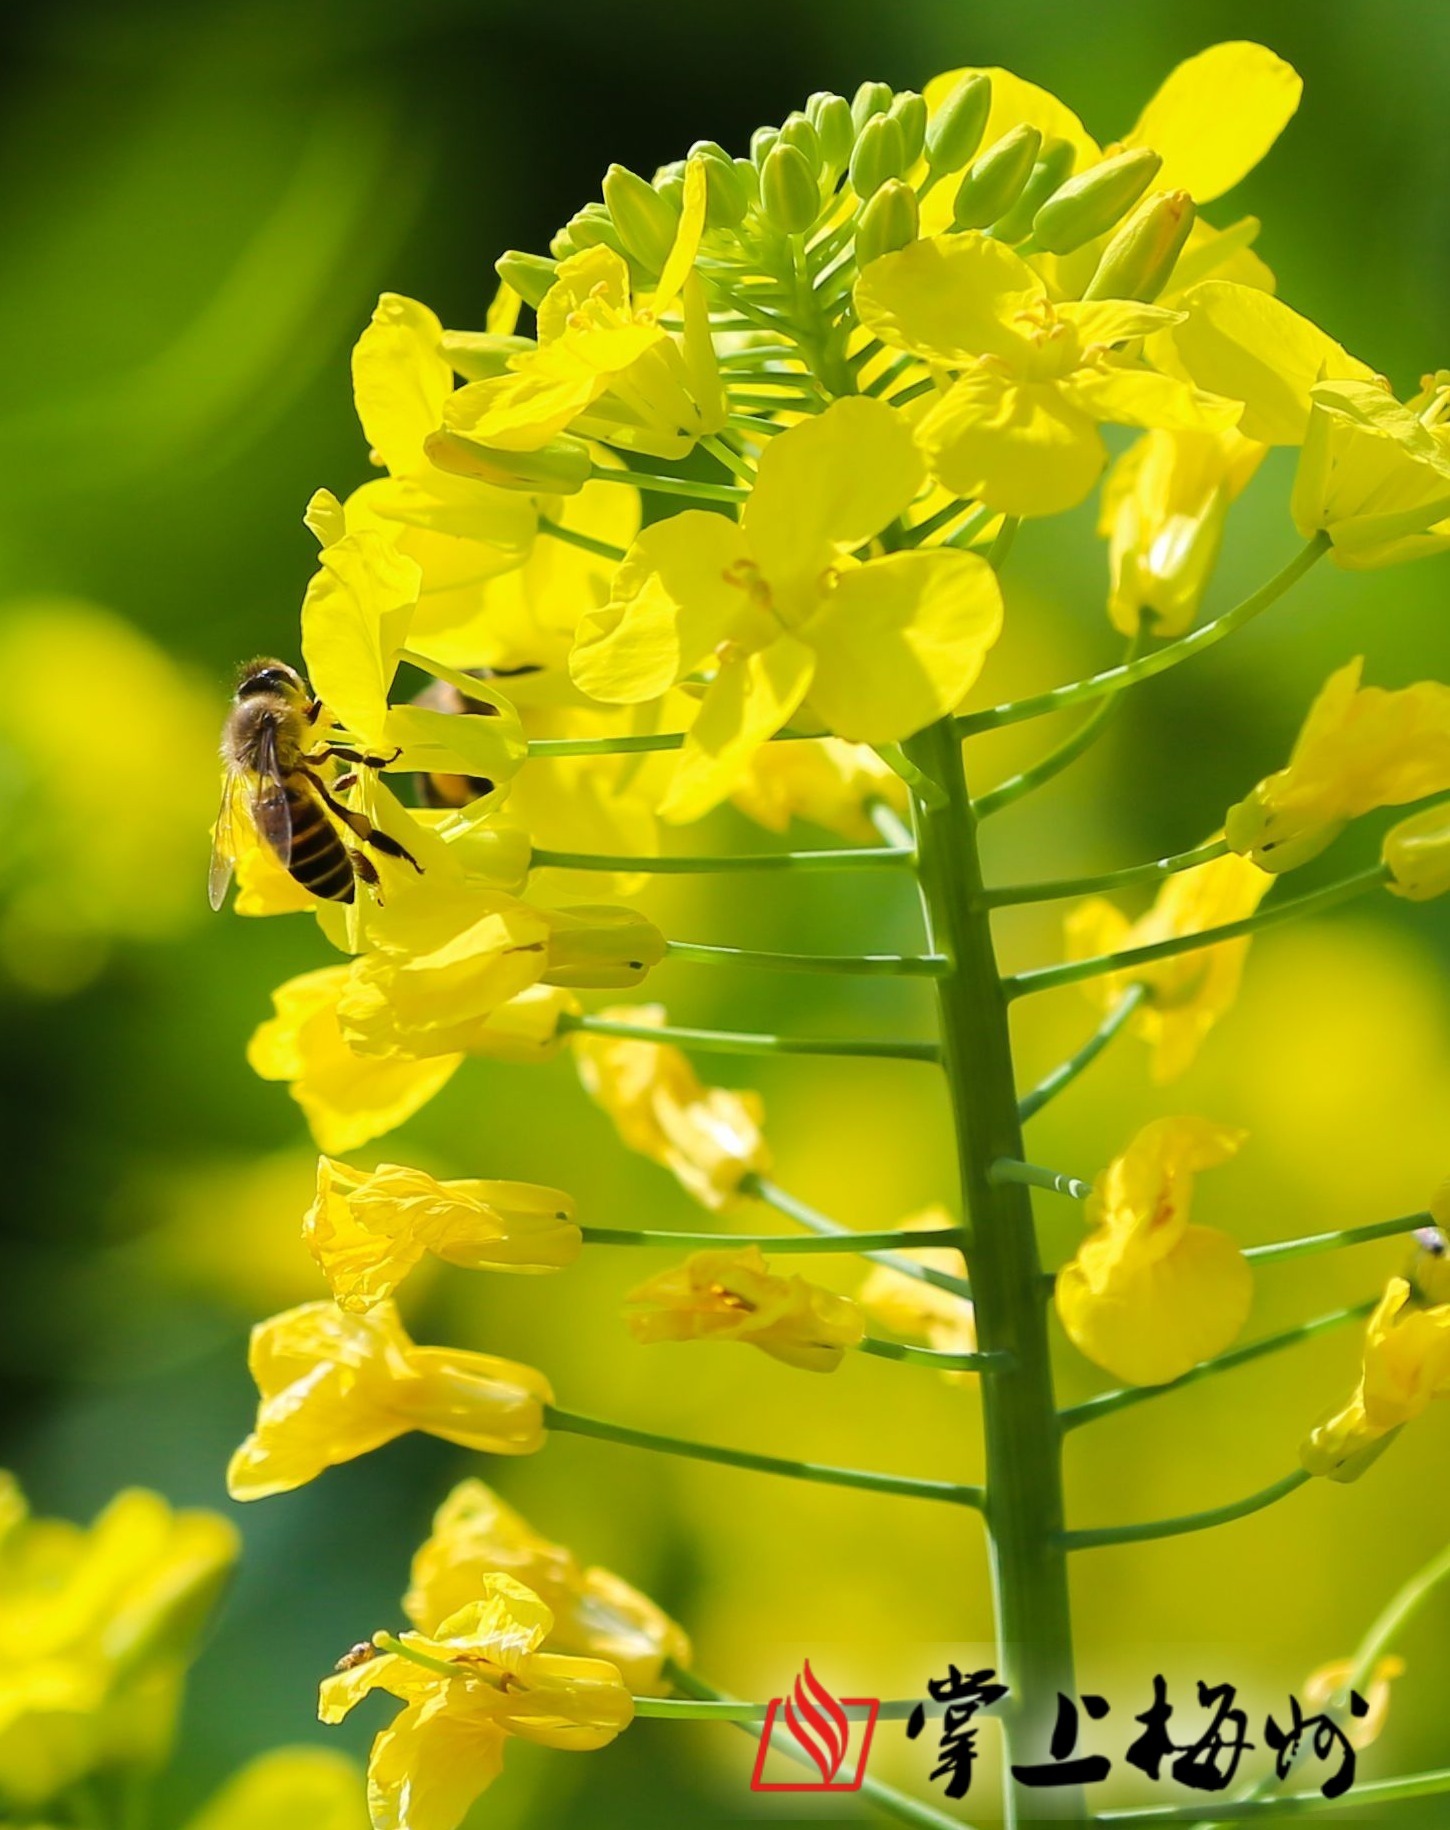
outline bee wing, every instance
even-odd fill
[[[284,867],[290,864],[293,832],[290,806],[281,769],[277,760],[274,732],[268,730],[261,736],[257,769],[258,783],[251,796],[250,812],[259,834],[270,847]]]
[[[214,828],[209,866],[208,895],[211,908],[216,911],[222,907],[233,873],[234,860],[238,850],[238,792],[241,782],[236,769],[228,769],[224,779],[221,800]]]

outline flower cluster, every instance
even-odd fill
[[[1450,687],[1362,687],[1357,662],[1330,679],[1286,765],[1238,801],[1197,849],[1102,876],[1003,888],[982,883],[979,823],[1081,755],[1118,694],[1234,632],[1324,556],[1353,571],[1450,547],[1450,376],[1432,375],[1409,398],[1278,297],[1252,222],[1204,217],[1269,150],[1300,98],[1296,74],[1263,47],[1235,42],[1181,64],[1122,137],[1103,148],[1060,100],[1002,70],[953,70],[916,93],[819,94],[738,158],[707,141],[647,179],[618,166],[540,254],[506,252],[485,327],[451,331],[422,303],[387,293],[353,351],[354,398],[376,475],[342,498],[320,490],[305,514],[321,550],[301,607],[301,658],[271,763],[241,761],[253,820],[224,833],[248,916],[311,911],[338,958],[281,986],[249,1052],[258,1075],[287,1083],[324,1155],[303,1233],[331,1292],[254,1330],[257,1423],[229,1470],[236,1498],[280,1493],[413,1430],[483,1454],[530,1455],[558,1428],[770,1471],[985,1505],[1017,1447],[1041,1490],[1001,1532],[1000,1591],[1040,1582],[1082,1535],[1065,1531],[1045,1310],[1084,1358],[1126,1384],[1098,1405],[1218,1368],[1251,1311],[1250,1252],[1189,1214],[1196,1176],[1233,1158],[1244,1134],[1196,1115],[1152,1118],[1088,1185],[1024,1161],[1020,1127],[1127,1027],[1150,1045],[1155,1082],[1182,1075],[1231,1007],[1275,881],[1374,810],[1429,802],[1386,836],[1381,867],[1324,895],[1385,883],[1414,900],[1449,888]],[[509,1736],[582,1751],[609,1743],[689,1660],[684,1634],[640,1593],[538,1536],[479,1481],[462,1484],[415,1561],[406,1632],[361,1646],[322,1687],[323,1719],[336,1722],[376,1688],[404,1705],[372,1749],[368,1802],[376,1830],[452,1830],[498,1771]],[[639,1342],[745,1342],[798,1371],[833,1372],[851,1351],[930,1366],[981,1391],[990,1493],[668,1439],[564,1410],[533,1367],[411,1339],[393,1299],[425,1259],[477,1271],[555,1273],[590,1245],[692,1248],[626,1298]],[[708,1214],[781,1213],[818,1235],[788,1248],[872,1253],[854,1297],[768,1262],[773,1237],[634,1232],[603,1225],[561,1188],[340,1161],[413,1117],[471,1057],[537,1065],[565,1052],[626,1145],[663,1167]],[[775,1186],[759,1095],[704,1082],[693,1050],[891,1056],[947,1070],[968,1211],[933,1210],[868,1244]],[[656,873],[796,869],[901,869],[916,878],[929,940],[921,955],[754,954],[667,936],[644,908]],[[673,1028],[660,1004],[591,1006],[587,994],[639,987],[666,960],[938,980],[938,1041],[795,1037]],[[1018,528],[1080,507],[1098,489],[1108,622],[1128,641],[1122,664],[1025,700],[980,706],[1007,614],[1000,573]],[[1348,1479],[1450,1380],[1443,1266],[1426,1243],[1371,1320],[1360,1389],[1305,1447],[1305,1469]],[[1232,505],[1275,445],[1294,448],[1298,558],[1239,608],[1199,624]],[[1030,989],[1081,982],[1103,1015],[1096,1035],[1030,1094],[1014,1086],[1006,1005]],[[1077,735],[973,802],[961,764],[964,737],[1079,704],[1094,706]],[[1071,897],[1064,960],[1006,978],[995,965],[994,909]],[[729,806],[773,835],[809,823],[851,849],[684,854],[676,830]],[[1026,1188],[1085,1196],[1088,1234],[1045,1289]],[[322,833],[348,857],[347,900],[317,896],[306,864]],[[306,843],[279,842],[279,802],[309,809]],[[1157,897],[1134,915],[1115,899],[1151,883]]]

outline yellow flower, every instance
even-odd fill
[[[475,1021],[461,1025],[446,1051],[437,1032],[425,1038],[418,1055],[396,1047],[386,1055],[356,1053],[342,1032],[338,1009],[352,982],[352,967],[336,965],[289,980],[273,992],[274,1017],[257,1028],[246,1052],[250,1066],[263,1079],[285,1081],[303,1111],[318,1147],[330,1153],[347,1152],[401,1125],[442,1089],[467,1054],[517,1063],[534,1063],[549,1059],[560,1047],[559,1018],[578,1011],[578,1001],[566,990],[535,984]]]
[[[614,564],[563,539],[548,535],[537,540],[524,563],[484,581],[465,618],[456,615],[457,598],[441,592],[430,597],[428,572],[409,634],[409,649],[457,669],[488,668],[508,673],[521,668],[545,668],[547,675],[522,675],[503,683],[514,704],[535,703],[547,681],[548,691],[573,702],[582,698],[569,685],[565,671],[572,638],[582,614],[607,602]],[[625,549],[640,527],[640,496],[636,490],[610,482],[590,482],[572,496],[536,498],[543,515],[568,530]],[[486,490],[489,485],[465,479],[460,487]],[[503,492],[519,503],[529,500],[517,492]]]
[[[1022,257],[989,236],[973,232],[920,241],[872,263],[855,288],[860,323],[883,341],[958,377],[915,421],[917,439],[936,480],[959,496],[979,499],[1004,513],[1023,516],[1055,514],[1072,507],[1088,494],[1108,460],[1097,422],[1188,431],[1226,430],[1239,418],[1239,406],[1200,394],[1188,382],[1127,361],[1114,348],[1176,322],[1175,314],[1158,306],[1119,300],[1054,302],[1043,280]]]
[[[428,1253],[463,1268],[542,1272],[563,1268],[576,1259],[582,1243],[572,1198],[562,1191],[523,1183],[474,1180],[438,1181],[422,1171],[388,1163],[363,1173],[325,1156],[318,1161],[316,1196],[303,1221],[304,1237],[341,1308],[361,1314],[392,1294],[410,1271]]]
[[[302,650],[311,687],[343,733],[365,752],[387,759],[384,766],[392,772],[456,774],[501,783],[509,780],[524,757],[525,747],[517,716],[509,702],[481,680],[475,696],[490,707],[490,713],[453,714],[418,705],[389,706],[388,695],[416,613],[423,577],[417,562],[405,556],[388,532],[368,530],[323,540],[318,569],[308,587],[302,607]],[[313,518],[326,534],[333,533],[314,498]]]
[[[974,680],[1001,627],[1001,598],[995,575],[980,557],[950,549],[898,552],[856,563],[850,555],[894,520],[917,493],[923,474],[904,418],[874,398],[849,398],[777,437],[761,456],[756,484],[738,523],[694,509],[644,529],[618,570],[610,603],[582,618],[571,663],[572,678],[591,697],[611,704],[653,700],[706,665],[713,669],[661,812],[676,821],[695,818],[734,790],[752,754],[804,705],[836,735],[872,744],[899,740],[954,708]]]
[[[828,738],[817,741],[769,744],[756,751],[731,798],[735,806],[769,831],[784,833],[795,818],[808,821],[853,842],[880,841],[869,811],[872,802],[881,802],[904,818],[908,810],[908,794],[904,783],[869,746]]]
[[[11,1804],[35,1809],[100,1768],[158,1767],[170,1752],[185,1672],[200,1634],[239,1554],[238,1536],[228,1521],[209,1511],[174,1512],[160,1496],[140,1489],[120,1493],[87,1529],[62,1520],[29,1518],[20,1490],[9,1476],[0,1474],[0,1792]]]
[[[1285,768],[1266,778],[1226,815],[1225,829],[1229,844],[1270,872],[1289,870],[1323,851],[1350,820],[1377,808],[1401,805],[1450,788],[1450,686],[1430,680],[1397,690],[1361,686],[1362,657],[1333,673],[1310,710]]]
[[[398,294],[384,293],[352,353],[353,398],[374,462],[386,468],[389,477],[362,484],[332,515],[334,535],[379,532],[419,567],[421,577],[414,632],[448,630],[478,615],[487,581],[526,562],[535,541],[538,505],[525,494],[448,474],[432,465],[425,451],[426,440],[440,428],[455,382],[440,321],[426,306]],[[308,522],[316,522],[332,498],[315,498]]]
[[[670,1170],[693,1197],[711,1209],[725,1209],[737,1199],[742,1178],[769,1170],[770,1157],[761,1132],[763,1105],[757,1092],[703,1087],[684,1053],[668,1044],[577,1033],[573,1041],[580,1078],[586,1091],[614,1120],[623,1143]],[[604,1017],[652,1027],[666,1024],[666,1010],[657,1004],[607,1009]]]
[[[921,1342],[934,1350],[957,1354],[977,1351],[974,1307],[970,1301],[936,1285],[884,1265],[873,1265],[855,1297],[863,1311],[897,1336]],[[960,1250],[947,1248],[910,1249],[905,1255],[925,1267],[961,1278],[965,1273]],[[956,1224],[944,1208],[932,1207],[901,1222],[903,1230],[946,1229]],[[952,1370],[940,1375],[948,1383],[967,1383],[978,1376],[970,1371]]]
[[[350,967],[336,965],[290,979],[272,993],[275,1016],[258,1027],[247,1049],[248,1063],[261,1078],[288,1082],[292,1097],[301,1107],[320,1148],[333,1153],[351,1150],[397,1127],[429,1101],[448,1081],[463,1059],[461,1051],[422,1059],[364,1057],[349,1048],[339,1024],[339,1002],[350,981]]]
[[[646,1343],[698,1340],[743,1340],[787,1364],[812,1372],[834,1372],[848,1348],[858,1345],[864,1334],[863,1317],[855,1304],[797,1276],[772,1275],[758,1247],[694,1253],[684,1264],[652,1277],[629,1294],[628,1302],[641,1306],[627,1318],[636,1340]]]
[[[1266,449],[1229,431],[1149,431],[1116,461],[1104,484],[1098,532],[1109,539],[1109,613],[1115,627],[1132,636],[1145,621],[1155,637],[1177,637],[1191,628],[1218,558],[1228,506],[1250,481]]]
[[[404,1609],[414,1626],[424,1633],[436,1632],[444,1620],[479,1597],[490,1574],[507,1574],[537,1594],[553,1614],[553,1624],[545,1643],[548,1650],[603,1659],[616,1666],[632,1694],[660,1694],[669,1687],[662,1670],[667,1660],[686,1668],[691,1663],[691,1646],[683,1630],[643,1594],[606,1569],[581,1567],[571,1551],[547,1541],[479,1479],[468,1479],[457,1485],[434,1516],[432,1533],[415,1555]]]
[[[1385,1655],[1376,1660],[1368,1675],[1357,1687],[1369,1707],[1363,1717],[1346,1716],[1341,1726],[1355,1750],[1363,1751],[1379,1737],[1388,1716],[1391,1683],[1405,1673],[1405,1661],[1397,1655]],[[1346,1659],[1321,1665],[1305,1679],[1303,1688],[1304,1700],[1309,1710],[1322,1710],[1342,1692],[1355,1669],[1355,1661]]]
[[[1301,1460],[1310,1473],[1347,1483],[1358,1478],[1385,1449],[1401,1426],[1423,1413],[1432,1399],[1450,1393],[1450,1302],[1421,1307],[1414,1300],[1410,1284],[1402,1277],[1393,1277],[1367,1326],[1360,1385],[1346,1404],[1315,1427],[1301,1449]]]
[[[414,1345],[389,1301],[362,1315],[347,1314],[330,1301],[303,1305],[262,1322],[252,1332],[248,1364],[261,1395],[255,1430],[231,1458],[227,1486],[234,1500],[251,1500],[297,1488],[324,1471],[416,1430],[471,1449],[494,1454],[529,1454],[544,1442],[544,1407],[553,1401],[549,1383],[533,1369],[507,1360],[469,1351]]]
[[[1186,1071],[1210,1030],[1235,1001],[1251,939],[1244,937],[1084,981],[1084,992],[1103,1010],[1111,1010],[1134,983],[1145,987],[1146,998],[1130,1020],[1130,1028],[1153,1048],[1153,1079],[1163,1084]],[[1200,932],[1252,915],[1273,879],[1255,864],[1229,854],[1169,877],[1149,911],[1133,923],[1108,901],[1097,897],[1079,905],[1065,921],[1068,958],[1088,958]]]
[[[469,1050],[475,1031],[503,1006],[543,980],[557,987],[621,988],[638,984],[663,957],[667,943],[653,924],[629,909],[590,904],[560,910],[540,909],[502,893],[472,887],[454,904],[420,897],[418,920],[412,932],[353,961],[337,1007],[343,1038],[359,1054],[389,1058],[445,1055]]]
[[[1395,400],[1385,387],[1371,382],[1324,382],[1312,388],[1312,408],[1295,482],[1292,510],[1297,529],[1306,537],[1322,530],[1330,536],[1337,563],[1351,569],[1371,569],[1438,552],[1450,545],[1450,429],[1440,422],[1450,391],[1437,388],[1421,414]]]
[[[1301,445],[1308,435],[1316,385],[1330,381],[1372,382],[1375,373],[1310,322],[1264,289],[1213,278],[1185,290],[1177,300],[1184,316],[1172,329],[1172,341],[1184,370],[1198,386],[1244,405],[1238,429],[1246,438],[1268,445]]]
[[[323,1748],[301,1746],[276,1748],[252,1760],[230,1778],[186,1825],[186,1830],[349,1830],[371,1830],[362,1772],[350,1758]]]
[[[385,1651],[326,1678],[320,1688],[319,1715],[328,1724],[339,1723],[366,1694],[381,1688],[407,1705],[373,1741],[368,1772],[368,1797],[374,1830],[456,1830],[471,1805],[501,1772],[504,1745],[509,1735],[554,1748],[585,1751],[605,1746],[633,1720],[633,1703],[617,1669],[607,1662],[540,1651],[554,1623],[551,1612],[538,1596],[505,1574],[486,1576],[481,1597],[442,1622],[434,1635],[404,1633],[397,1642],[414,1656]]]
[[[1086,1212],[1093,1233],[1055,1279],[1055,1307],[1070,1340],[1092,1361],[1132,1385],[1161,1385],[1228,1347],[1242,1328],[1252,1302],[1252,1277],[1239,1246],[1225,1233],[1188,1222],[1195,1173],[1230,1160],[1245,1134],[1199,1118],[1161,1118],[1144,1127],[1096,1180]]]
[[[509,373],[466,385],[450,397],[443,417],[445,433],[428,445],[435,461],[448,463],[450,439],[496,452],[535,452],[563,432],[667,459],[684,456],[699,437],[719,431],[725,421],[725,404],[711,343],[703,291],[692,269],[705,218],[706,188],[703,163],[692,160],[686,172],[684,205],[675,242],[654,294],[646,301],[633,297],[628,262],[610,247],[595,245],[558,262],[555,283],[543,297],[537,312],[538,344],[509,358]],[[678,305],[683,315],[683,337],[678,342],[662,322]]]

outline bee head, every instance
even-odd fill
[[[239,673],[235,696],[238,701],[261,695],[280,695],[294,703],[305,703],[310,697],[306,683],[298,672],[286,663],[276,659],[260,658],[246,664]]]

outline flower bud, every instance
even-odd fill
[[[962,78],[927,123],[925,131],[925,150],[930,170],[935,174],[945,174],[962,169],[978,148],[989,116],[992,96],[990,77],[974,72]]]
[[[1075,149],[1069,141],[1053,138],[1043,143],[1023,191],[1011,209],[991,226],[994,237],[1009,243],[1021,242],[1030,232],[1037,210],[1058,188],[1070,174],[1075,157]]]
[[[813,174],[818,174],[822,164],[822,155],[820,141],[816,128],[805,114],[798,111],[791,114],[781,128],[779,143],[796,147],[801,153]]]
[[[914,164],[923,152],[927,119],[927,106],[923,95],[913,91],[905,91],[896,95],[888,112],[890,117],[896,121],[902,135],[906,169]]]
[[[954,222],[961,229],[983,229],[1005,214],[1017,200],[1028,181],[1041,146],[1041,133],[1036,129],[1023,123],[996,141],[969,168],[958,187],[953,206]]]
[[[781,136],[778,128],[763,126],[753,131],[750,142],[750,158],[758,170],[762,168],[767,155]]]
[[[678,210],[642,178],[619,163],[608,168],[603,184],[604,200],[627,254],[651,275],[658,275],[665,265],[678,228]]]
[[[889,115],[874,115],[860,133],[850,159],[849,172],[852,187],[864,202],[880,185],[890,178],[902,178],[906,169],[905,143],[899,123]]]
[[[1033,231],[1038,244],[1045,252],[1068,254],[1113,227],[1142,194],[1162,166],[1162,156],[1148,148],[1134,148],[1101,161],[1097,165],[1069,180],[1040,208],[1033,222]]]
[[[652,188],[671,205],[677,216],[683,208],[685,160],[673,161],[657,170],[651,181]]]
[[[918,199],[912,187],[899,179],[887,179],[876,191],[862,210],[855,231],[855,256],[858,270],[863,270],[871,262],[885,254],[898,251],[917,238],[919,223]]]
[[[1431,900],[1450,891],[1450,806],[1443,804],[1429,808],[1392,828],[1383,841],[1382,856],[1392,875],[1390,887],[1394,893],[1413,901]]]
[[[759,169],[750,158],[738,158],[733,161],[734,168],[749,207],[759,206],[760,200]]]
[[[735,228],[743,218],[748,206],[748,196],[737,165],[723,149],[713,142],[695,142],[690,151],[690,158],[699,160],[704,167],[707,186],[707,225],[713,228]]]
[[[873,117],[887,113],[894,99],[893,92],[887,83],[867,81],[860,85],[850,105],[854,129],[858,136]]]
[[[1192,227],[1197,210],[1188,191],[1159,192],[1143,200],[1112,237],[1083,296],[1087,301],[1108,298],[1152,302],[1169,282]]]
[[[511,357],[533,352],[536,347],[534,341],[526,337],[467,331],[444,331],[440,341],[441,352],[455,372],[468,382],[492,379],[505,372]]]
[[[494,265],[500,280],[513,288],[528,305],[536,309],[547,292],[554,284],[557,276],[555,262],[544,257],[514,250],[510,250],[499,256]]]
[[[812,97],[807,112],[817,132],[824,163],[835,171],[843,170],[848,163],[856,132],[849,103],[840,95],[822,93]]]
[[[767,155],[761,174],[761,193],[765,215],[772,226],[786,234],[802,233],[810,228],[819,210],[819,189],[817,179],[804,154],[794,145],[780,140]]]
[[[505,450],[482,444],[449,430],[439,430],[427,436],[424,448],[429,461],[442,471],[487,482],[497,487],[534,493],[576,494],[591,477],[594,465],[586,442],[562,433],[534,451]]]
[[[607,210],[602,203],[592,202],[585,205],[566,225],[570,238],[579,250],[596,245],[604,245],[623,256],[624,250],[619,234]]]
[[[668,946],[663,933],[635,910],[611,905],[582,905],[546,913],[552,931],[548,945],[548,965],[542,977],[546,984],[570,988],[620,988],[638,985],[664,957]]]
[[[1276,819],[1276,808],[1267,783],[1260,783],[1249,795],[1228,810],[1223,827],[1231,850],[1252,858],[1263,870],[1278,873],[1295,869],[1322,853],[1344,829],[1345,819],[1329,819],[1318,823],[1306,819],[1282,833],[1283,821]]]

